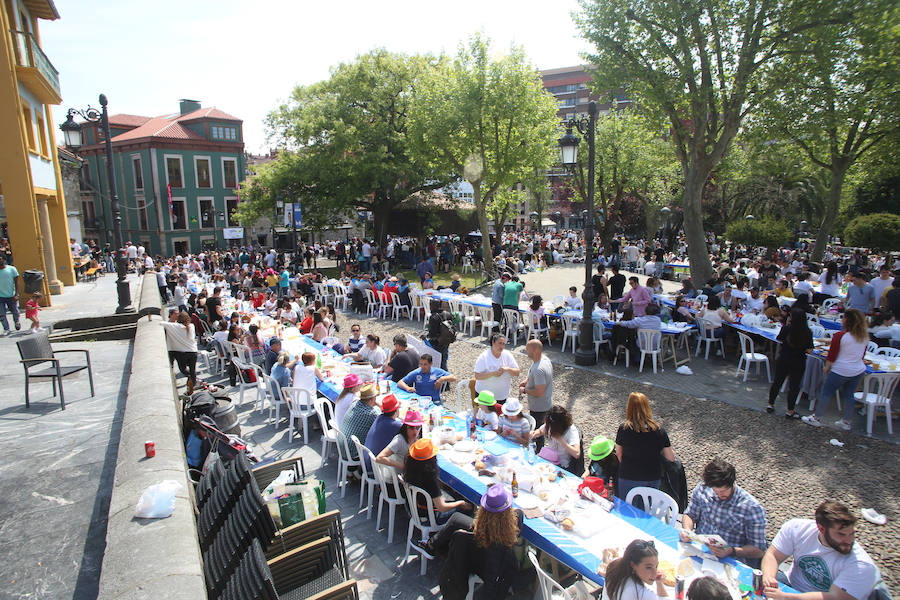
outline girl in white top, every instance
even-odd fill
[[[292,387],[304,389],[308,391],[312,399],[316,398],[317,382],[324,379],[323,375],[315,364],[316,355],[311,352],[306,352],[301,355],[301,361],[294,367]]]
[[[611,561],[606,567],[605,576],[605,583],[602,595],[602,600],[655,600],[668,595],[663,583],[663,575],[658,569],[658,554],[653,541],[635,539],[627,546],[622,557]]]
[[[504,402],[510,393],[511,377],[520,375],[520,370],[512,354],[506,348],[506,337],[498,333],[493,333],[490,339],[491,347],[485,350],[477,359],[474,368],[475,388],[476,392],[491,391],[494,395],[495,400],[500,403]]]
[[[572,459],[577,458],[581,452],[580,435],[578,430],[572,423],[572,416],[562,405],[553,405],[548,412],[542,426],[531,432],[531,438],[545,437],[545,447],[553,452],[547,454],[543,448],[541,456],[567,470],[574,467],[571,472],[580,476],[579,468],[583,470],[583,465],[572,465]]]
[[[840,293],[840,289],[842,281],[842,276],[838,273],[837,266],[833,264],[829,264],[820,278],[821,284],[819,290],[820,293],[833,297],[837,297]]]
[[[851,400],[861,378],[865,373],[866,367],[863,361],[868,341],[868,331],[866,318],[858,309],[847,309],[843,316],[843,330],[833,335],[824,368],[826,376],[814,414],[801,418],[805,423],[818,427],[822,425],[820,420],[829,406],[834,395],[839,391],[844,399],[843,418],[835,422],[838,427],[847,431],[852,430],[851,421],[856,409],[856,403]]]
[[[387,361],[387,355],[384,349],[379,346],[380,338],[376,335],[372,334],[368,334],[364,345],[357,353],[353,353],[348,355],[352,360],[366,360],[375,368],[381,367]]]

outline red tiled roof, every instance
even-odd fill
[[[110,125],[120,125],[132,127],[137,127],[142,125],[149,121],[151,117],[127,114],[116,114],[108,117]]]
[[[134,115],[115,115],[110,117],[110,124],[134,126],[136,128],[112,137],[113,142],[127,141],[151,137],[159,138],[203,141],[207,139],[187,127],[184,123],[190,122],[206,118],[239,122],[243,121],[216,108],[203,108],[184,115],[177,113],[150,118]]]

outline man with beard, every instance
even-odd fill
[[[802,600],[865,600],[871,596],[879,577],[877,568],[866,552],[855,540],[855,526],[857,519],[844,504],[834,501],[825,501],[816,508],[815,520],[803,519],[790,519],[779,530],[762,560],[763,581],[767,600],[797,599]],[[785,582],[801,593],[797,594],[782,591],[778,585],[778,578],[783,576],[777,567],[790,556],[794,560]]]

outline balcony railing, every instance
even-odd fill
[[[51,88],[55,91],[56,95],[60,96],[59,74],[42,50],[33,35],[28,32],[12,30],[17,66],[37,69]]]

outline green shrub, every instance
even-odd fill
[[[754,220],[741,219],[732,222],[726,227],[725,236],[730,242],[752,246],[763,246],[769,249],[775,249],[787,243],[791,237],[791,232],[785,223],[777,220],[768,219]]]
[[[891,251],[900,250],[900,215],[889,213],[875,213],[857,217],[847,224],[843,231],[845,245],[870,248],[881,251]]]

